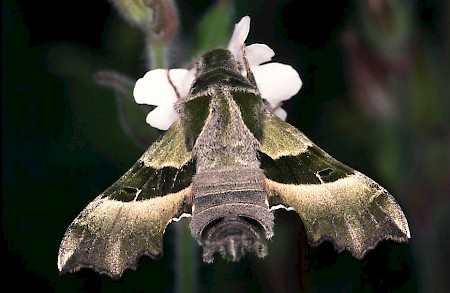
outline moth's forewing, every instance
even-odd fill
[[[190,213],[191,197],[191,186],[192,177],[195,172],[195,164],[185,146],[184,138],[184,132],[178,120],[160,140],[151,145],[131,169],[87,206],[70,225],[65,234],[60,246],[58,258],[58,267],[61,273],[77,271],[82,268],[90,268],[115,278],[120,277],[125,269],[129,268],[136,269],[138,260],[143,255],[147,255],[153,258],[161,258],[163,251],[162,243],[164,230],[173,217],[178,217],[185,212]]]
[[[356,258],[362,258],[367,251],[375,247],[378,242],[384,239],[390,239],[401,242],[407,241],[410,235],[406,218],[401,209],[392,196],[382,187],[366,176],[337,161],[314,144],[302,133],[287,123],[279,119],[271,113],[266,113],[264,128],[264,142],[260,148],[261,168],[265,171],[266,185],[269,191],[269,201],[272,205],[283,204],[294,209],[300,216],[303,222],[311,244],[316,245],[325,240],[331,240],[338,251],[349,250]]]

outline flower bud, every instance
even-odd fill
[[[362,27],[362,33],[364,40],[376,53],[386,59],[392,59],[397,60],[403,57],[408,49],[413,32],[414,10],[413,1],[393,0],[366,0],[358,2],[358,12]]]
[[[112,0],[116,8],[129,23],[138,27],[147,35],[147,39],[156,45],[166,44],[172,40],[177,32],[178,20],[175,3],[171,0]]]

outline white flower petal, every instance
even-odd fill
[[[270,63],[251,68],[253,73],[262,97],[268,101],[271,104],[272,108],[276,108],[280,102],[288,99],[295,95],[300,90],[302,83],[298,73],[291,66],[279,63]]]
[[[138,79],[134,88],[133,94],[136,102],[139,104],[146,104],[159,106],[168,103],[172,103],[178,99],[174,87],[178,90],[184,86],[183,82],[188,74],[188,70],[184,69],[173,69],[169,71],[170,80],[173,84],[170,83],[166,69],[155,69],[146,73],[143,78]]]
[[[279,107],[273,110],[273,112],[274,114],[284,121],[286,120],[287,116],[287,112],[285,110],[280,107]]]
[[[166,70],[162,69],[155,69],[157,70],[152,70],[146,73],[143,78],[138,79],[134,88],[133,94],[136,102],[140,104],[159,105],[163,103],[166,99],[173,100],[172,96],[175,96],[173,89],[168,81],[167,76]],[[164,99],[160,98],[164,96]]]
[[[178,118],[178,114],[175,110],[172,103],[172,105],[167,105],[159,106],[153,110],[148,114],[145,121],[153,127],[163,130],[167,130]]]
[[[195,68],[193,68],[186,73],[182,81],[182,83],[179,87],[179,89],[177,86],[180,96],[181,97],[187,97],[191,88],[192,85],[195,79]]]
[[[259,65],[266,62],[271,61],[272,58],[275,54],[273,50],[268,46],[264,44],[253,44],[246,47],[246,56],[250,67],[258,66]]]
[[[239,56],[242,56],[242,47],[248,35],[250,28],[250,16],[246,16],[241,19],[239,23],[236,24],[234,29],[233,34],[228,45],[228,50],[230,50],[238,59],[239,61]]]

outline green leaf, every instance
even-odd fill
[[[191,56],[192,58],[198,57],[204,53],[216,48],[226,46],[231,36],[232,28],[232,22],[233,18],[232,15],[233,5],[228,0],[218,0],[215,4],[203,17],[198,24],[197,31],[197,35],[193,41],[194,47]]]

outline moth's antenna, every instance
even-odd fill
[[[243,44],[242,49],[242,53],[244,65],[244,67],[247,73],[247,77],[252,84],[256,87],[257,85],[255,78],[250,68],[247,57],[246,56],[246,48],[245,44]]]
[[[170,77],[169,69],[166,69],[166,72],[167,78],[170,84],[174,90],[175,93],[177,97],[177,100],[180,100],[180,95],[176,87],[172,81]]]

